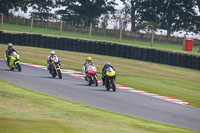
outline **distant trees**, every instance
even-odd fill
[[[123,19],[125,26],[127,23],[131,23],[131,31],[136,32],[140,30],[140,29],[155,30],[158,28],[166,30],[169,37],[171,33],[182,30],[187,31],[200,32],[200,15],[196,13],[198,9],[200,12],[200,0],[119,0],[123,3],[124,7],[122,10],[115,9],[115,5],[117,4],[115,0],[0,0],[0,13],[7,15],[9,15],[9,10],[13,9],[17,10],[21,8],[24,12],[31,6],[33,10],[30,12],[33,17],[39,20],[48,20],[52,18],[58,17],[65,22],[75,26],[82,27],[89,26],[91,22],[94,25],[102,25],[103,28],[106,28],[109,17],[116,13],[121,15],[120,18]],[[56,11],[56,15],[51,12],[52,10]],[[105,19],[101,17],[105,15]],[[117,20],[120,17],[116,17]]]
[[[2,13],[6,15],[7,16],[9,16],[9,10],[12,9],[18,10],[20,7],[23,8],[25,8],[25,1],[27,0],[0,0],[0,13]]]
[[[52,15],[51,11],[55,6],[55,2],[54,4],[53,0],[27,0],[27,5],[28,7],[32,7],[31,16],[35,18],[35,19],[42,20],[48,20],[53,17],[53,13]]]
[[[152,27],[150,28],[154,29],[158,28],[162,29],[167,30],[167,35],[170,36],[170,34],[176,31],[184,30],[187,31],[197,31],[198,26],[197,26],[200,21],[199,16],[196,11],[194,7],[200,7],[200,1],[198,0],[189,0],[191,1],[185,0],[122,0],[120,1],[124,2],[125,7],[129,4],[129,8],[131,17],[131,29],[134,33],[137,29],[137,25],[140,28]]]
[[[123,3],[125,7],[124,6],[124,10],[127,14],[128,12],[131,17],[131,22],[130,20],[131,24],[131,30],[132,32],[136,32],[137,30],[137,26],[136,28],[137,24],[137,21],[139,18],[137,11],[139,10],[139,6],[141,2],[141,0],[121,0]]]
[[[57,12],[57,14],[61,16],[61,19],[67,22],[70,22],[75,25],[80,25],[89,26],[92,22],[94,26],[95,25],[99,23],[99,18],[102,14],[106,14],[109,12],[114,12],[114,7],[115,3],[113,2],[116,0],[70,0],[72,1],[66,0],[58,0],[57,3],[61,8],[62,5],[63,9],[59,9]]]

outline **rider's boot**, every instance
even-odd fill
[[[102,85],[104,86],[105,85],[105,81],[103,77],[102,78]]]
[[[50,67],[48,63],[47,69],[49,72],[50,74],[51,72]]]
[[[7,62],[8,67],[10,67],[10,64],[8,59]]]
[[[84,78],[87,82],[87,76],[85,72],[84,73]]]

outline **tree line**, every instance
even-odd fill
[[[115,8],[117,4],[116,0],[0,0],[0,12],[7,16],[11,15],[9,12],[11,8],[16,11],[20,9],[25,12],[27,12],[29,7],[33,9],[30,12],[31,16],[35,19],[41,20],[45,21],[58,19],[69,24],[79,27],[88,27],[91,22],[94,26],[101,25],[102,28],[106,29],[108,25],[108,21],[111,19],[118,21],[121,26],[124,30],[130,22],[131,24],[131,31],[136,33],[140,30],[155,30],[160,29],[167,30],[167,34],[169,37],[172,32],[183,30],[189,32],[200,33],[200,13],[200,0],[120,0],[123,4],[124,8],[120,9]],[[50,12],[56,9],[55,13]]]

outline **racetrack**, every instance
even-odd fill
[[[54,96],[59,97],[73,101],[84,104],[94,107],[112,111],[129,115],[143,118],[155,121],[192,129],[196,130],[200,130],[200,109],[194,107],[178,104],[155,98],[140,94],[118,89],[117,92],[107,92],[104,87],[100,86],[96,87],[87,86],[84,80],[71,76],[63,74],[63,79],[57,79],[51,78],[50,74],[45,70],[24,65],[22,65],[22,72],[12,71],[8,70],[7,65],[6,67],[5,61],[0,60],[0,80],[5,80],[14,83],[23,87],[38,91],[47,94]]]

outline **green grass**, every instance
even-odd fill
[[[117,72],[117,83],[123,85],[153,93],[171,97],[176,98],[187,101],[193,106],[200,107],[200,71],[196,70],[166,65],[148,62],[141,61],[122,58],[107,56],[99,55],[84,53],[73,52],[60,50],[56,50],[57,55],[61,59],[62,63],[62,68],[77,70],[82,70],[83,63],[87,56],[91,56],[94,62],[98,69],[98,72],[101,72],[101,70],[106,61],[110,61],[112,65],[116,68]],[[21,58],[20,60],[23,62],[38,64],[42,65],[46,65],[46,61],[51,49],[38,48],[30,47],[18,46],[14,46],[19,53]],[[5,48],[6,50],[7,45],[0,44],[0,58],[4,58]],[[100,73],[98,77],[100,79]]]
[[[63,31],[62,36],[67,37],[82,39],[93,40],[98,41],[105,41],[119,43],[129,45],[144,47],[148,48],[153,48],[157,49],[170,51],[175,52],[179,52],[183,53],[190,54],[200,55],[197,51],[198,47],[195,45],[194,44],[193,51],[194,52],[190,52],[184,51],[182,49],[182,45],[178,44],[157,43],[155,43],[154,42],[153,47],[150,46],[150,40],[148,41],[138,41],[125,39],[120,42],[118,38],[114,38],[108,37],[110,38],[105,38],[102,36],[96,36],[94,35],[90,38],[92,39],[88,39],[88,34],[71,32],[67,31]],[[6,24],[6,22],[3,26],[3,30],[7,32],[30,32],[30,27],[28,26],[12,24]],[[59,30],[57,29],[47,28],[33,27],[32,33],[37,33],[47,35],[51,35],[58,36],[59,32]]]
[[[51,96],[46,95],[41,93],[26,89],[8,82],[0,80],[0,133],[95,133],[158,133],[167,133],[171,132],[178,133],[197,133],[198,131],[191,130],[154,122],[146,120],[125,115],[119,114],[90,107],[80,104]]]

